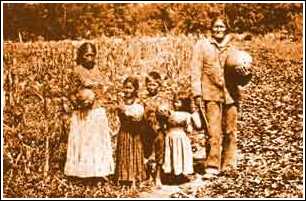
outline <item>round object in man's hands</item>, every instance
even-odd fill
[[[249,53],[246,52],[241,50],[235,49],[231,49],[233,50],[230,50],[226,59],[225,66],[225,72],[227,75],[228,79],[232,79],[236,81],[241,85],[245,85],[251,78],[251,66],[253,61],[252,58]]]
[[[233,67],[235,68],[237,66],[243,66],[250,67],[252,63],[252,58],[249,53],[246,52],[241,50],[235,49],[231,49],[233,50],[230,50],[226,59],[226,65],[229,67]]]

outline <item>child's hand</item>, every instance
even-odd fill
[[[117,136],[118,134],[118,132],[110,131],[111,137],[113,138]]]
[[[186,127],[186,131],[187,133],[191,133],[193,129],[192,126],[193,125],[187,125]]]
[[[118,107],[119,110],[124,112],[126,109],[126,105],[122,104],[121,103]]]
[[[195,128],[197,129],[201,129],[202,127],[202,121],[200,116],[199,111],[195,111],[197,112],[193,112],[191,116],[191,121]]]

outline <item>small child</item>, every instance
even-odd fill
[[[145,147],[145,156],[148,162],[147,161],[149,179],[154,178],[156,187],[159,188],[162,186],[161,179],[161,175],[162,167],[164,156],[164,141],[165,135],[163,127],[163,121],[157,114],[158,106],[167,101],[166,98],[161,95],[160,90],[161,92],[162,80],[161,76],[157,71],[152,71],[146,76],[145,83],[147,93],[143,100],[145,111],[144,117],[145,121],[145,134],[144,139]]]
[[[74,176],[82,178],[98,177],[102,177],[106,180],[106,176],[110,175],[114,173],[114,163],[112,154],[111,137],[111,133],[105,109],[101,107],[96,107],[95,102],[95,94],[91,89],[80,89],[77,94],[78,106],[79,106],[77,110],[73,112],[71,120],[70,131],[68,139],[67,159],[65,165],[64,174],[70,176]]]
[[[193,173],[193,160],[192,149],[190,140],[187,135],[188,133],[192,132],[191,115],[186,108],[189,104],[188,98],[181,97],[176,95],[173,100],[173,105],[174,111],[169,108],[161,106],[160,108],[160,112],[162,115],[167,117],[167,128],[165,140],[165,151],[163,169],[166,174],[171,174],[175,176],[182,176],[186,178]]]
[[[146,171],[144,161],[143,134],[143,123],[144,109],[143,105],[139,103],[138,98],[139,82],[137,78],[130,76],[124,81],[123,85],[124,99],[124,104],[119,107],[120,128],[118,135],[117,142],[116,159],[116,178],[118,182],[132,184],[132,188],[135,189],[136,185],[136,181],[141,182],[146,178]]]

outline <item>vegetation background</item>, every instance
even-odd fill
[[[264,34],[277,31],[284,30],[298,38],[302,37],[302,22],[303,20],[301,3],[231,3],[163,3],[165,4],[157,3],[120,3],[112,4],[108,3],[94,4],[71,3],[51,4],[46,3],[44,4],[33,3],[23,4],[22,3],[16,4],[9,3],[4,5],[4,40],[18,40],[21,34],[23,41],[48,40],[60,40],[64,39],[93,38],[100,37],[101,35],[110,36],[131,35],[136,36],[145,35],[147,36],[169,34],[199,34],[205,32],[209,28],[212,18],[220,14],[226,15],[232,31],[239,32],[250,32],[256,34]]]
[[[74,63],[76,46],[84,39],[88,39],[95,43],[98,49],[97,64],[105,76],[104,97],[103,102],[107,109],[116,104],[122,81],[126,75],[132,73],[141,76],[152,69],[160,71],[164,79],[163,93],[166,98],[179,88],[190,89],[190,62],[192,45],[207,32],[211,18],[219,13],[226,13],[232,30],[238,33],[248,33],[249,37],[242,41],[235,41],[237,46],[249,52],[254,58],[253,77],[249,85],[245,88],[240,112],[238,142],[239,152],[239,165],[237,170],[223,173],[218,179],[209,181],[195,192],[194,196],[202,198],[209,197],[250,197],[261,198],[266,197],[299,198],[304,197],[303,146],[303,27],[302,4],[289,4],[17,4],[4,4],[4,15],[3,88],[4,94],[3,145],[3,194],[5,198],[16,197],[138,197],[140,192],[151,191],[152,185],[149,181],[135,191],[123,189],[111,182],[91,182],[72,179],[63,175],[63,167],[65,162],[71,105],[69,98],[74,86],[70,76]],[[115,115],[110,109],[108,113],[112,129],[116,131],[120,125]],[[188,197],[188,191],[175,196]],[[113,144],[115,149],[116,141],[114,137]]]

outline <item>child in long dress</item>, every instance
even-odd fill
[[[143,118],[144,114],[144,109],[143,105],[139,103],[137,96],[139,87],[138,79],[134,77],[128,77],[123,84],[124,100],[124,104],[119,107],[120,130],[119,131],[117,140],[116,161],[116,178],[119,183],[125,183],[132,184],[132,188],[136,188],[136,181],[141,182],[146,179],[146,171],[144,161],[143,134],[143,130],[144,122]]]
[[[114,173],[114,161],[113,161],[110,131],[105,109],[101,107],[95,107],[95,95],[93,91],[89,89],[81,89],[76,96],[79,103],[79,109],[73,112],[71,120],[70,130],[68,140],[67,158],[64,171],[65,175],[83,178],[94,177],[102,177],[106,180],[106,176],[110,175]]]
[[[192,150],[191,143],[187,135],[192,131],[191,114],[184,110],[185,104],[185,100],[175,95],[173,103],[174,110],[161,106],[160,109],[160,113],[167,117],[167,128],[165,140],[165,151],[163,169],[165,174],[170,174],[174,176],[182,176],[188,179],[189,175],[193,173],[193,155]]]

